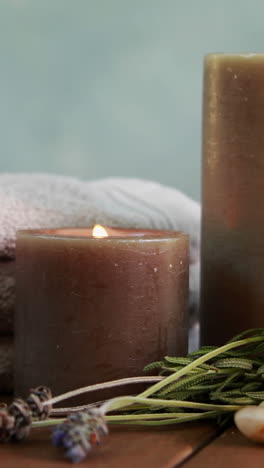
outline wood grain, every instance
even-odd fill
[[[105,440],[102,446],[93,450],[88,458],[80,466],[88,466],[92,468],[167,468],[172,468],[177,466],[218,435],[218,429],[212,423],[184,425],[162,429],[153,428],[117,427],[112,426],[110,434]],[[28,440],[21,443],[0,445],[0,452],[1,468],[39,468],[70,467],[69,463],[63,458],[63,454],[60,450],[53,447],[50,442],[50,431],[46,429],[34,429]]]
[[[256,444],[249,441],[235,428],[230,428],[192,458],[185,464],[185,468],[237,468],[263,468],[264,456],[264,446]]]

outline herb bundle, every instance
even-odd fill
[[[222,347],[204,347],[183,357],[166,357],[161,361],[147,365],[145,371],[160,371],[161,377],[147,377],[143,380],[157,381],[137,396],[127,396],[114,398],[93,409],[88,404],[82,407],[60,408],[53,408],[52,405],[71,397],[93,390],[113,386],[114,382],[86,387],[52,398],[48,397],[48,392],[42,387],[33,391],[26,404],[32,414],[33,423],[29,417],[23,419],[25,412],[20,399],[15,405],[16,411],[12,410],[14,405],[0,411],[0,439],[7,440],[14,438],[19,427],[23,427],[23,433],[28,434],[24,427],[56,426],[53,440],[56,446],[63,446],[70,458],[75,461],[83,459],[94,444],[99,442],[102,436],[108,432],[105,423],[159,426],[206,419],[214,420],[220,424],[228,422],[236,411],[245,406],[256,405],[264,401],[264,329],[253,329],[236,336]],[[121,379],[117,384],[124,384],[142,381],[141,378]],[[67,419],[49,418],[50,414],[65,413],[70,413]],[[73,412],[78,412],[78,416],[73,417]],[[37,420],[46,416],[47,420]],[[46,406],[50,411],[44,412]]]
[[[243,406],[252,405],[257,405],[264,400],[264,329],[253,329],[236,336],[225,345],[221,347],[207,346],[189,354],[185,357],[165,357],[163,361],[151,363],[145,367],[145,371],[160,370],[160,375],[165,376],[164,380],[158,382],[136,397],[136,401],[139,406],[135,411],[133,405],[126,415],[109,417],[109,422],[118,422],[149,425],[155,425],[172,424],[203,419],[215,419],[220,425],[232,418],[233,413]]]

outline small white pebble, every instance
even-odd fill
[[[169,268],[172,269],[173,267],[173,265],[171,264],[169,264]]]
[[[153,270],[155,273],[159,270],[158,269],[157,267],[154,267]]]
[[[264,443],[264,407],[258,406],[248,406],[236,412],[234,417],[235,423],[238,429],[249,439],[256,442]]]
[[[114,263],[114,266],[117,267],[118,265],[118,263]]]
[[[184,264],[183,263],[182,259],[180,262],[180,265]]]

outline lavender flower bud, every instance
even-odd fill
[[[60,424],[53,429],[52,442],[56,447],[64,447],[66,458],[70,458],[73,463],[77,463],[83,460],[88,454],[94,445],[100,444],[102,437],[108,433],[108,430],[102,412],[98,409],[92,409],[86,411],[70,414],[64,423]]]

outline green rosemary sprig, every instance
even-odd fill
[[[117,397],[105,403],[98,408],[69,415],[66,420],[50,419],[33,423],[33,426],[56,425],[52,438],[54,444],[58,447],[63,447],[68,457],[75,462],[83,460],[94,445],[101,440],[102,436],[107,434],[107,428],[106,423],[154,426],[173,425],[192,421],[207,420],[213,420],[222,425],[228,423],[235,412],[245,405],[256,405],[264,400],[264,365],[263,361],[264,347],[264,329],[255,329],[244,332],[220,348],[214,347],[203,347],[185,357],[173,357],[167,356],[161,361],[149,364],[144,370],[160,369],[160,373],[166,376],[137,396]],[[53,398],[43,402],[43,406],[53,404],[69,397],[84,393],[88,387]]]
[[[263,361],[264,351],[264,329],[253,329],[245,332],[235,337],[228,343],[220,348],[214,347],[203,347],[196,351],[188,354],[186,358],[170,357],[166,356],[163,361],[149,364],[144,370],[147,371],[159,368],[162,375],[167,375],[168,377],[152,386],[139,396],[144,397],[156,397],[171,400],[191,401],[195,402],[237,405],[251,405],[258,404],[264,400],[264,365]]]
[[[220,424],[230,418],[235,411],[246,405],[255,405],[264,400],[264,329],[253,329],[245,332],[235,337],[222,347],[204,347],[183,357],[173,357],[167,356],[161,361],[149,364],[144,370],[159,369],[164,378],[148,388],[137,396],[120,397],[112,399],[101,407],[106,419],[110,423],[158,425],[171,424],[203,419],[214,419]],[[115,410],[116,415],[107,415]],[[55,398],[51,403],[57,402]]]

